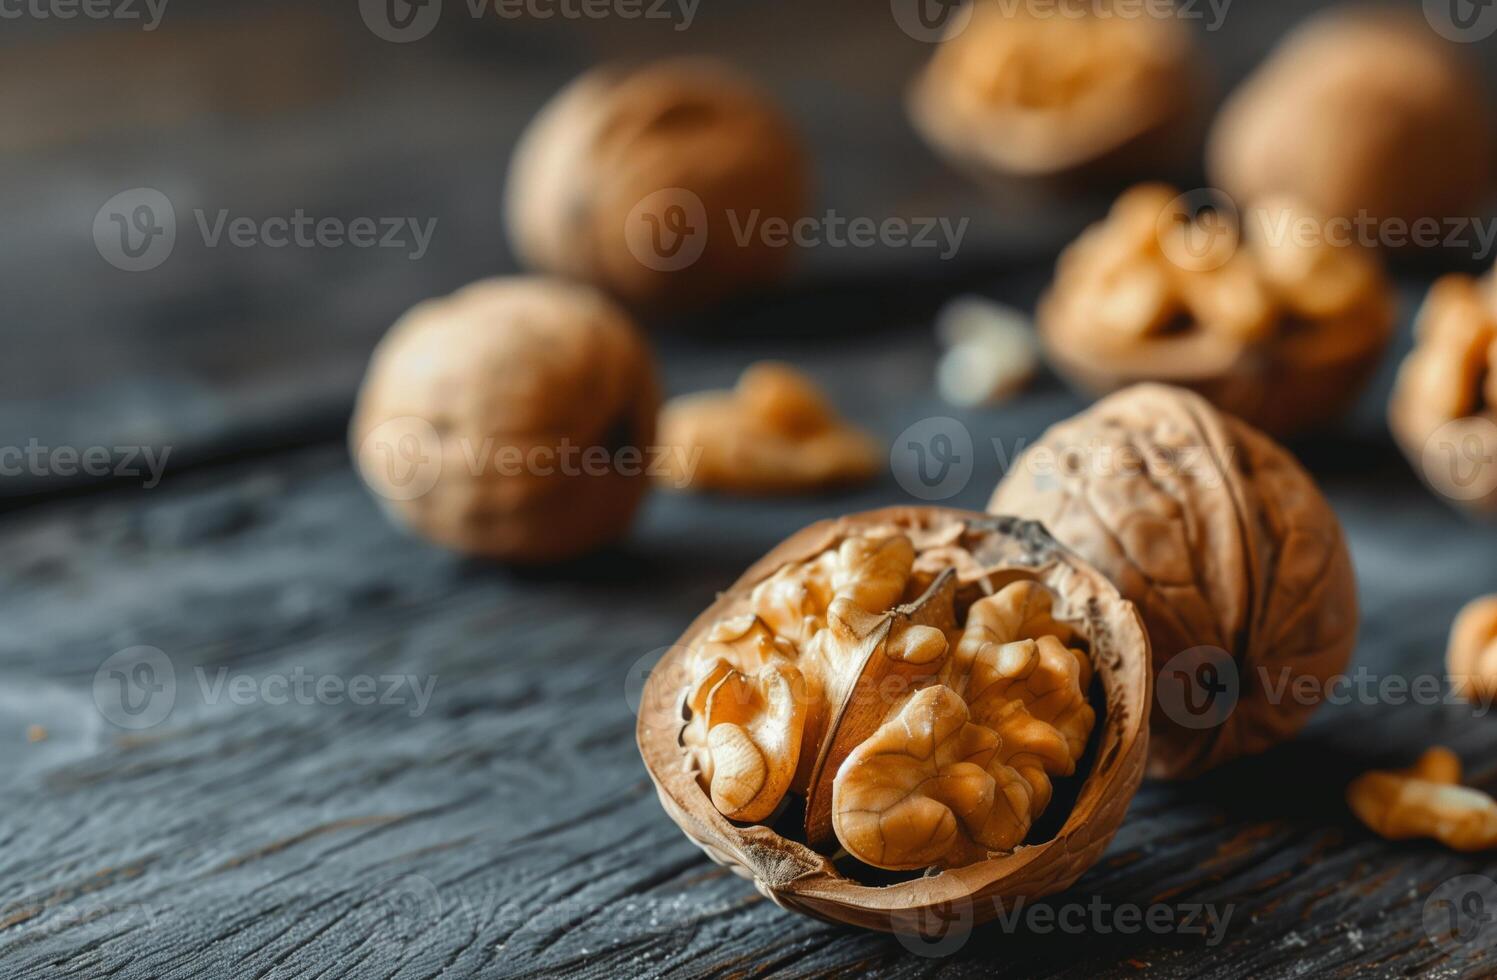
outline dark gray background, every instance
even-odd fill
[[[171,468],[160,488],[48,475],[4,479],[0,534],[0,780],[0,970],[14,976],[257,977],[887,973],[1132,976],[1479,973],[1497,927],[1467,945],[1433,943],[1422,925],[1426,901],[1453,875],[1497,872],[1492,859],[1376,840],[1351,818],[1340,798],[1347,779],[1371,764],[1405,763],[1434,741],[1460,750],[1476,785],[1497,790],[1497,720],[1457,705],[1351,704],[1326,707],[1298,742],[1187,785],[1146,785],[1106,859],[1054,904],[1209,904],[1233,910],[1222,944],[1189,935],[979,933],[949,958],[917,956],[896,941],[786,915],[700,855],[661,812],[633,746],[631,701],[642,665],[750,562],[799,526],[829,515],[911,499],[889,474],[856,494],[772,503],[653,495],[627,544],[577,565],[525,574],[441,553],[389,528],[350,470],[342,440],[353,392],[373,342],[410,303],[513,266],[497,219],[502,175],[516,132],[556,86],[598,58],[696,50],[728,54],[777,92],[814,146],[820,206],[848,214],[970,217],[973,230],[952,262],[908,251],[811,250],[787,288],[655,331],[671,392],[727,383],[754,358],[786,357],[823,379],[850,415],[888,441],[922,418],[954,415],[978,442],[974,476],[952,504],[981,507],[1002,469],[990,439],[1010,450],[1084,404],[1047,376],[1012,406],[954,413],[933,395],[931,313],[949,296],[972,289],[1028,309],[1046,280],[1057,249],[1108,200],[988,202],[933,158],[908,129],[898,99],[930,48],[901,34],[882,3],[756,4],[703,1],[687,32],[656,23],[472,21],[454,0],[430,39],[398,46],[371,36],[350,4],[175,2],[155,33],[114,22],[0,21],[0,445],[171,447]],[[1374,387],[1345,426],[1294,444],[1348,526],[1365,604],[1359,663],[1375,676],[1438,674],[1449,617],[1471,595],[1497,589],[1497,537],[1430,498],[1391,445],[1380,415],[1405,330]],[[141,185],[161,189],[179,210],[437,218],[433,249],[418,263],[381,251],[206,248],[186,234],[167,263],[150,273],[124,274],[103,262],[90,234],[95,212],[112,194]],[[428,707],[208,703],[201,689],[223,670],[232,676],[409,674],[436,681]],[[107,656],[141,644],[164,651],[178,680],[171,716],[140,733],[119,729],[95,707],[94,676]],[[1239,0],[1204,43],[1226,90],[1310,4]],[[1409,312],[1429,282],[1428,268],[1399,271]]]

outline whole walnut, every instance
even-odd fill
[[[532,268],[591,282],[630,304],[655,309],[676,309],[706,304],[733,293],[776,281],[786,268],[791,251],[782,240],[751,232],[803,217],[807,204],[807,168],[799,139],[775,104],[730,67],[707,59],[671,59],[635,68],[602,67],[579,77],[551,100],[522,135],[512,160],[504,199],[510,238],[521,259]]]
[[[1449,501],[1478,513],[1497,513],[1497,275],[1480,280],[1456,273],[1442,278],[1432,287],[1416,323],[1416,344],[1399,371],[1389,406],[1389,424],[1404,453],[1430,486]]]
[[[1396,318],[1396,296],[1373,250],[1333,234],[1321,218],[1290,197],[1265,198],[1240,211],[1228,206],[1198,210],[1168,185],[1147,183],[1122,194],[1107,218],[1088,229],[1061,256],[1054,281],[1039,305],[1037,321],[1046,356],[1058,372],[1078,387],[1098,395],[1141,381],[1162,381],[1194,389],[1221,408],[1279,436],[1325,424],[1344,412],[1367,382],[1391,338]]]
[[[649,485],[645,453],[653,439],[660,398],[651,354],[629,317],[593,287],[537,276],[478,281],[448,296],[421,303],[404,315],[375,349],[351,425],[351,442],[362,477],[396,519],[445,547],[517,562],[545,562],[570,558],[608,543],[625,532]]]
[[[908,103],[915,127],[944,157],[981,179],[1137,174],[1171,164],[1198,133],[1195,121],[1202,72],[1188,28],[1176,17],[1120,16],[1110,12],[1040,10],[1037,5],[981,1],[973,4],[970,22],[947,38],[912,87]]]
[[[990,500],[989,512],[1033,519],[1108,577],[1139,608],[1149,632],[1157,678],[1152,720],[1150,774],[1169,777],[1190,776],[1237,756],[1255,754],[1294,735],[1321,700],[1327,680],[1347,666],[1359,626],[1354,574],[1340,524],[1309,475],[1273,440],[1186,390],[1159,385],[1140,385],[1112,395],[1078,416],[1054,426],[1017,460]]]
[[[1241,201],[1276,192],[1292,193],[1326,216],[1403,222],[1405,235],[1416,220],[1479,215],[1492,186],[1493,129],[1482,78],[1457,45],[1442,40],[1422,17],[1411,12],[1343,8],[1314,18],[1287,37],[1268,61],[1235,92],[1222,109],[1208,141],[1208,169],[1214,185]]]

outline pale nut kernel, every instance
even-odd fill
[[[805,689],[799,670],[792,666],[774,663],[752,676],[730,669],[708,693],[705,704],[708,749],[714,764],[709,790],[715,806],[728,818],[746,821],[764,820],[775,811],[791,784],[798,763],[807,704]]]
[[[788,494],[865,481],[876,474],[882,455],[874,439],[838,418],[810,379],[786,365],[762,362],[746,370],[734,391],[703,392],[671,399],[660,414],[660,442],[669,449],[661,481],[676,489],[754,494]]]
[[[1019,772],[998,759],[1002,738],[990,728],[970,723],[967,705],[959,695],[942,685],[918,691],[898,713],[855,750],[844,763],[834,789],[834,824],[838,838],[853,856],[871,865],[891,869],[916,869],[935,865],[958,866],[1019,844],[1030,823],[1031,790]]]
[[[1456,617],[1450,634],[1446,661],[1448,673],[1462,688],[1463,695],[1470,701],[1488,702],[1497,697],[1497,595],[1489,595],[1474,600],[1465,606]]]
[[[1333,242],[1327,235],[1328,224],[1297,199],[1286,195],[1276,195],[1260,201],[1251,210],[1249,224],[1251,233],[1244,236],[1256,262],[1259,276],[1292,314],[1309,318],[1326,318],[1346,313],[1376,289],[1378,270],[1376,262],[1353,241]],[[1307,225],[1312,233],[1305,234]]]
[[[937,367],[937,388],[944,399],[955,406],[999,405],[1024,389],[1038,369],[1040,361],[1039,345],[1031,324],[1017,311],[977,297],[963,297],[947,304],[937,316],[937,336],[947,348]]]
[[[1497,847],[1497,802],[1486,793],[1460,785],[1461,767],[1459,760],[1448,748],[1430,748],[1412,768],[1395,771],[1371,771],[1355,779],[1347,788],[1347,802],[1360,821],[1380,836],[1393,840],[1429,837],[1457,851],[1481,851]]]

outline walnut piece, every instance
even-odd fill
[[[1429,749],[1412,768],[1394,771],[1371,771],[1357,778],[1347,788],[1347,801],[1356,816],[1373,831],[1388,840],[1430,837],[1457,851],[1482,851],[1497,847],[1497,802],[1486,793],[1461,785],[1461,763],[1454,753],[1441,746]]]
[[[1448,673],[1462,688],[1461,692],[1469,701],[1488,702],[1497,697],[1497,595],[1489,595],[1471,601],[1458,614],[1453,624],[1448,644],[1446,661]]]
[[[1015,462],[988,504],[991,512],[1036,520],[1110,579],[1139,609],[1149,630],[1156,672],[1165,670],[1177,656],[1206,647],[1220,652],[1218,672],[1235,673],[1238,694],[1222,694],[1225,717],[1206,727],[1178,715],[1180,704],[1163,700],[1167,689],[1180,681],[1159,672],[1152,718],[1150,774],[1177,777],[1195,774],[1236,756],[1258,753],[1296,733],[1316,706],[1315,700],[1271,694],[1305,687],[1317,692],[1349,662],[1359,621],[1353,570],[1339,521],[1309,476],[1287,452],[1266,436],[1183,389],[1141,384],[1102,400],[1088,411],[1053,427]],[[1203,685],[1188,697],[1216,696]]]
[[[1032,326],[1019,311],[976,297],[962,297],[948,303],[938,314],[936,334],[946,349],[937,367],[937,387],[943,398],[951,404],[963,407],[1000,404],[1016,395],[1031,381],[1040,364],[1039,345]]]
[[[1242,202],[1278,192],[1292,193],[1322,215],[1399,222],[1406,238],[1417,221],[1483,214],[1493,165],[1493,134],[1483,79],[1458,45],[1439,38],[1420,15],[1406,11],[1353,9],[1349,6],[1313,18],[1288,36],[1269,59],[1225,103],[1210,134],[1207,156],[1211,183]]]
[[[1416,344],[1399,369],[1388,412],[1389,424],[1401,448],[1431,488],[1449,500],[1477,512],[1497,512],[1497,272],[1479,280],[1460,274],[1444,276],[1431,289],[1416,322]]]
[[[587,72],[554,97],[530,125],[518,143],[507,180],[505,208],[511,241],[524,262],[535,269],[592,282],[634,306],[676,309],[709,304],[732,293],[776,281],[786,266],[792,251],[756,235],[740,242],[734,228],[756,214],[762,223],[775,219],[793,222],[806,213],[808,175],[801,144],[782,113],[754,85],[725,64],[702,58],[677,58],[632,68],[606,67]]]
[[[1302,231],[1325,227],[1291,198],[1262,199],[1238,218],[1221,210],[1189,214],[1183,198],[1165,184],[1145,184],[1122,194],[1105,220],[1091,227],[1063,253],[1052,285],[1039,307],[1040,336],[1050,361],[1076,386],[1100,395],[1139,381],[1163,381],[1195,389],[1217,405],[1268,431],[1282,434],[1326,423],[1346,409],[1371,374],[1391,337],[1396,313],[1394,294],[1373,253],[1357,244]]]
[[[545,562],[571,558],[614,540],[626,530],[649,485],[642,455],[653,439],[659,400],[652,355],[629,317],[599,292],[587,286],[538,277],[488,279],[414,307],[394,325],[376,349],[358,398],[349,436],[360,474],[394,518],[445,547],[517,562]]]
[[[747,368],[732,391],[708,391],[677,397],[668,402],[660,416],[660,443],[669,448],[660,479],[672,488],[750,494],[792,494],[866,481],[876,474],[883,455],[873,438],[845,423],[809,378],[785,364],[763,361]]]
[[[1155,169],[1174,160],[1192,121],[1199,69],[1190,33],[1177,18],[1065,14],[1036,11],[1030,5],[977,2],[967,27],[942,43],[911,89],[909,104],[914,125],[937,151],[980,177],[1057,175]]]
[[[1090,736],[1096,715],[1084,694],[1092,669],[1075,628],[1054,619],[1052,595],[1033,580],[1016,582],[971,603],[964,628],[957,622],[958,575],[948,570],[923,587],[915,572],[916,548],[910,537],[889,528],[870,528],[809,559],[783,566],[750,593],[750,612],[713,623],[692,651],[694,681],[683,696],[689,716],[681,735],[686,761],[720,813],[738,821],[764,821],[790,792],[806,799],[804,830],[812,845],[835,837],[853,857],[886,870],[963,865],[1018,846],[1052,797],[1051,777],[1071,776]]]

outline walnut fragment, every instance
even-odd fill
[[[1359,819],[1373,831],[1390,840],[1429,837],[1457,851],[1482,851],[1497,847],[1497,801],[1487,794],[1461,785],[1461,763],[1455,754],[1441,746],[1429,749],[1412,768],[1394,771],[1370,771],[1350,783],[1346,793],[1348,804]]]
[[[843,421],[812,381],[802,373],[779,362],[759,362],[746,369],[733,390],[703,392],[676,397],[667,403],[660,416],[660,442],[669,449],[660,481],[676,489],[767,495],[806,492],[866,481],[876,473],[883,454],[874,439]]]

